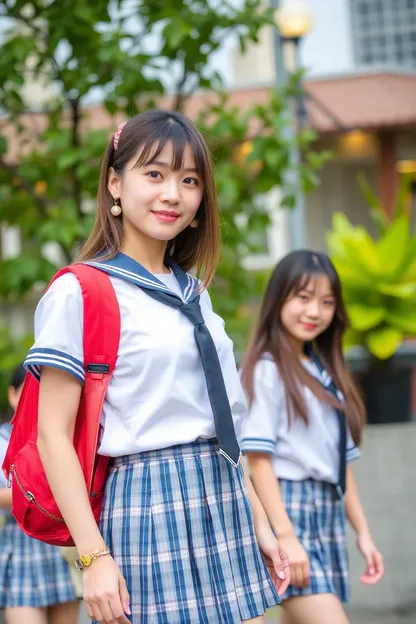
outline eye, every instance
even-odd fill
[[[334,300],[329,300],[331,299],[324,301],[324,305],[328,306],[333,307],[335,303]]]
[[[309,298],[308,295],[302,293],[298,293],[298,298],[303,301],[308,301]]]
[[[184,179],[184,183],[187,185],[197,185],[199,184],[199,180],[195,178],[191,177],[188,177]]]
[[[159,179],[162,177],[160,173],[161,172],[155,171],[151,171],[147,173],[146,172],[146,176],[150,177],[152,179]]]

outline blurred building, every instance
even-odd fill
[[[399,169],[416,170],[416,0],[308,0],[314,19],[313,27],[300,44],[301,65],[307,69],[305,85],[306,92],[305,107],[307,115],[306,124],[320,132],[317,147],[332,149],[336,157],[325,166],[321,176],[322,184],[306,199],[306,238],[308,246],[318,250],[325,250],[325,234],[330,227],[333,212],[342,211],[356,224],[360,223],[372,229],[367,206],[357,182],[358,173],[364,173],[387,208],[391,210],[398,183]],[[265,101],[267,90],[276,82],[272,29],[264,29],[260,44],[250,46],[244,56],[236,48],[232,54],[230,77],[228,81],[233,101],[242,107]],[[288,250],[287,217],[279,215],[269,238],[269,251],[260,259],[260,265],[273,261]]]

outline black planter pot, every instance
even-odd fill
[[[367,350],[360,348],[352,350],[347,357],[347,361],[361,388],[367,410],[367,424],[382,424],[406,422],[412,420],[412,384],[413,376],[416,365],[416,343],[404,343],[393,357],[386,361],[382,362],[374,360]]]

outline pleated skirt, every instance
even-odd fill
[[[279,603],[279,597],[273,585],[256,541],[251,510],[241,465],[236,469],[220,455],[216,441],[207,440],[160,450],[147,452],[115,459],[106,486],[101,525],[102,534],[123,574],[131,597],[132,624],[239,624],[243,621],[264,614],[266,609]]]
[[[312,480],[299,481],[279,480],[283,501],[298,538],[308,554],[311,571],[311,580],[310,585],[304,588],[298,588],[290,585],[282,600],[295,596],[329,593],[336,595],[344,604],[349,601],[349,584],[348,561],[346,534],[345,504],[339,497],[335,487],[331,484]]]
[[[29,537],[20,529],[11,516],[6,525],[0,532],[0,610],[9,607],[45,607],[72,601],[77,599],[68,563],[63,557],[60,549]]]

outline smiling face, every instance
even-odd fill
[[[291,339],[303,347],[304,343],[313,341],[331,325],[336,311],[336,302],[330,282],[328,278],[325,274],[314,274],[308,282],[302,284],[299,290],[291,293],[284,303],[281,310],[281,321],[284,328]]]
[[[203,184],[197,169],[193,153],[189,143],[184,148],[181,161],[177,164],[172,142],[168,141],[155,158],[151,156],[145,163],[137,164],[139,154],[130,159],[120,176],[111,169],[108,180],[108,188],[114,199],[119,199],[122,207],[123,230],[126,238],[136,237],[166,242],[173,239],[194,221],[203,197]]]

